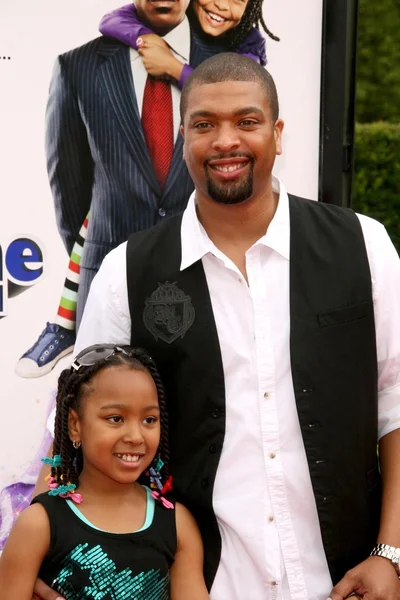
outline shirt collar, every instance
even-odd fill
[[[189,63],[190,43],[190,29],[188,20],[186,16],[185,16],[182,22],[163,37],[163,38],[173,51],[177,54],[187,63]]]
[[[206,254],[211,253],[220,257],[221,253],[212,242],[197,217],[195,193],[194,191],[190,198],[186,209],[183,215],[181,229],[181,240],[182,254],[180,270],[184,270],[199,260],[203,258]],[[283,185],[277,177],[273,176],[272,185],[274,191],[279,193],[279,199],[277,209],[265,235],[257,241],[255,245],[261,244],[267,246],[281,255],[288,260],[290,255],[290,229],[289,206],[288,195]]]
[[[182,22],[168,33],[162,38],[169,46],[174,53],[178,55],[185,63],[189,63],[190,45],[191,42],[190,37],[190,26],[187,17],[185,16]],[[130,48],[131,56],[131,61],[136,60],[141,57],[138,52],[134,48]]]

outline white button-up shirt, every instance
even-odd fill
[[[194,194],[190,199],[182,221],[181,233],[182,255],[181,270],[202,259],[208,285],[221,349],[226,391],[226,432],[213,493],[213,505],[222,538],[221,560],[211,592],[211,600],[326,600],[332,585],[323,547],[317,512],[296,407],[291,374],[289,342],[290,322],[289,299],[290,224],[287,192],[275,178],[274,187],[280,194],[278,207],[265,235],[246,252],[247,283],[234,263],[212,243],[197,217]],[[376,324],[379,380],[379,437],[400,427],[400,260],[383,226],[369,217],[359,216],[366,244],[371,270]],[[93,282],[75,347],[76,353],[94,343],[110,343],[129,344],[131,329],[126,280],[126,244],[122,244],[108,255]]]

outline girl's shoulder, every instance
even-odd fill
[[[176,520],[176,526],[178,541],[186,538],[188,534],[190,535],[198,529],[196,522],[191,512],[182,504],[177,502],[175,506]]]
[[[39,535],[43,533],[45,535],[49,533],[49,529],[50,523],[48,514],[44,507],[39,504],[29,506],[21,513],[16,521],[13,529],[18,531],[20,535],[25,535],[28,537],[32,535]]]
[[[253,27],[239,45],[237,52],[244,54],[252,54],[256,56],[262,66],[266,66],[267,62],[266,47],[266,40],[259,30]]]
[[[50,496],[48,492],[44,492],[34,497],[31,502],[30,508],[36,507],[36,511],[39,507],[47,513],[49,520],[61,513],[62,515],[65,511],[65,501],[61,498],[57,496]]]

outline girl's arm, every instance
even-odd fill
[[[209,600],[209,595],[205,583],[203,573],[203,546],[201,537],[196,523],[193,517],[187,509],[182,505],[177,503],[176,507],[177,551],[175,557],[175,561],[170,571],[171,581],[171,600]]]
[[[0,559],[0,594],[1,600],[32,600],[34,586],[43,560],[50,548],[50,525],[46,511],[39,503],[27,508],[17,520],[10,534]]]
[[[105,15],[102,19],[99,26],[99,31],[104,35],[118,40],[125,44],[137,49],[137,40],[141,35],[152,34],[152,30],[148,28],[139,20],[135,6],[131,3],[113,11]]]
[[[252,28],[246,37],[239,45],[237,49],[237,52],[248,57],[257,62],[263,66],[267,65],[266,45],[266,41],[264,37],[258,29]]]
[[[253,28],[241,43],[237,49],[237,52],[248,57],[263,66],[266,66],[267,62],[266,49],[266,41],[264,37],[257,29]],[[178,81],[178,85],[181,91],[186,80],[193,71],[193,69],[190,65],[184,64],[180,77]]]

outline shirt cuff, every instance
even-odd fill
[[[182,69],[180,78],[178,82],[178,86],[181,91],[186,80],[193,71],[193,69],[190,65],[186,64],[184,64]]]
[[[400,386],[396,385],[379,393],[378,398],[378,437],[379,439],[395,430],[400,428]]]

